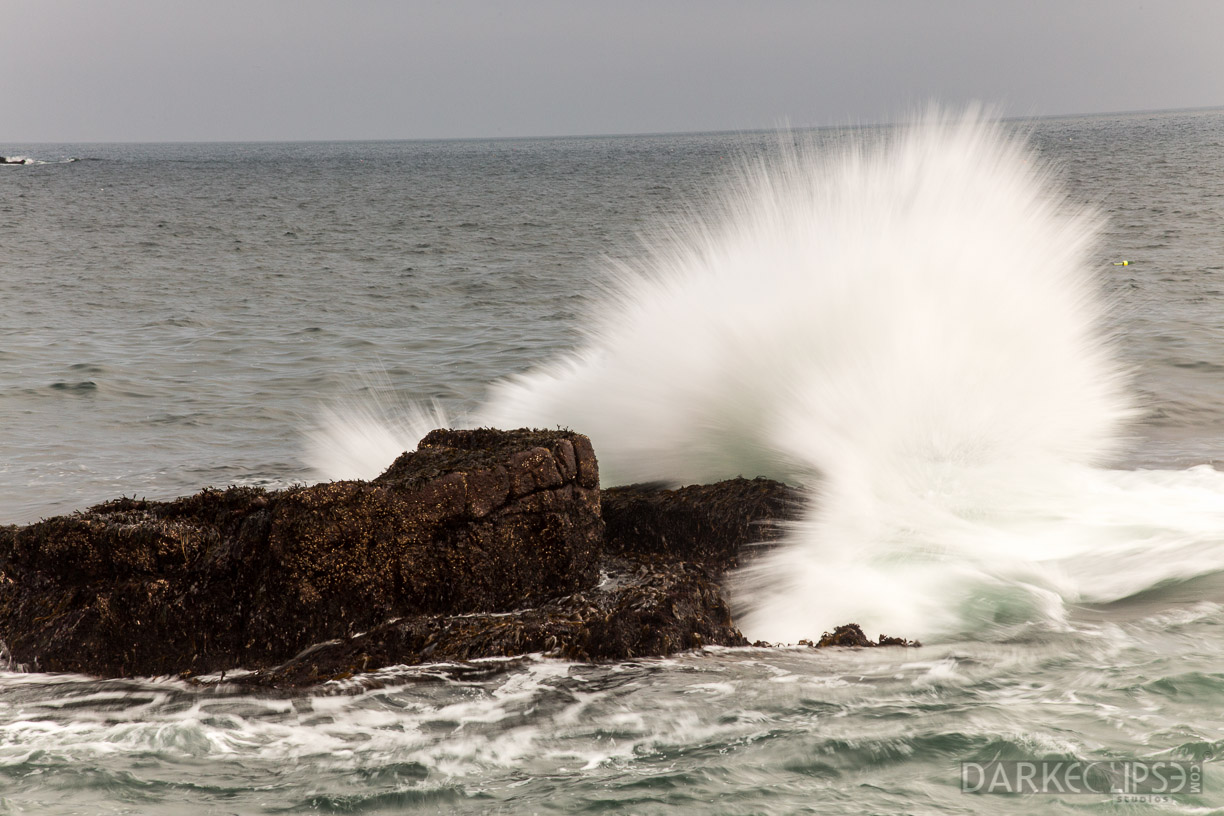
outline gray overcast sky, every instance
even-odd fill
[[[954,105],[978,99],[1020,116],[1224,105],[1224,0],[757,0],[345,0],[0,0],[0,142],[365,139],[589,134],[771,128],[786,120],[794,125],[864,123],[896,118],[932,99]]]

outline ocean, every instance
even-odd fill
[[[29,157],[0,171],[0,524],[25,524],[123,495],[162,499],[229,484],[273,487],[376,474],[432,424],[563,425],[592,436],[606,483],[767,475],[804,486],[811,499],[781,547],[729,581],[737,618],[749,637],[792,644],[854,619],[868,631],[923,640],[922,648],[812,650],[805,646],[724,649],[598,666],[540,657],[394,668],[304,693],[260,692],[163,678],[106,679],[0,671],[0,813],[92,814],[431,813],[1224,813],[1224,717],[1224,385],[1224,110],[990,122],[931,114],[921,127],[541,139],[259,144],[0,144],[0,155]],[[1000,760],[1014,766],[1188,768],[1194,787],[1040,785],[1009,793],[985,791],[979,771]]]

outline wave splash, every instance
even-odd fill
[[[1224,567],[1224,478],[1207,467],[1175,474],[1102,471],[1133,411],[1122,370],[1100,328],[1103,308],[1090,258],[1101,223],[1094,210],[1070,205],[1051,171],[996,123],[973,111],[959,119],[938,114],[876,138],[853,137],[831,150],[804,145],[747,166],[709,213],[662,236],[637,264],[620,266],[582,347],[536,371],[496,384],[468,425],[574,427],[593,438],[606,484],[657,480],[680,484],[761,475],[804,486],[812,500],[783,545],[734,577],[731,590],[749,638],[793,641],[850,619],[877,630],[930,639],[1031,620],[1059,623],[1068,603],[1113,600],[1157,584]]]
[[[0,155],[0,166],[6,165],[19,166],[38,165],[80,162],[80,158],[72,157],[55,160],[43,160],[21,155],[6,156]]]

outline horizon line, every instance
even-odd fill
[[[694,135],[752,134],[837,129],[857,127],[885,127],[905,124],[909,119],[895,119],[866,122],[848,122],[841,124],[809,124],[735,129],[679,130],[539,134],[533,135],[488,136],[376,137],[342,138],[259,138],[90,140],[2,140],[0,144],[23,145],[87,145],[220,144],[311,144],[336,143],[427,142],[494,141],[511,141],[598,138],[652,137]],[[1031,115],[998,116],[999,121],[1020,122],[1088,117],[1201,112],[1224,109],[1224,103],[1201,106]]]

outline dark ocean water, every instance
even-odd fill
[[[1083,554],[1087,568],[1139,589],[1109,603],[1067,602],[1058,623],[1010,620],[905,650],[813,652],[803,648],[723,651],[594,667],[538,658],[399,670],[311,695],[254,695],[160,679],[102,682],[74,676],[0,673],[0,813],[905,813],[1224,812],[1224,776],[1211,761],[1224,745],[1224,492],[1213,470],[1224,443],[1224,112],[1206,111],[1042,120],[1024,125],[1037,156],[1056,165],[1072,199],[1097,205],[1108,219],[1091,261],[1111,308],[1105,319],[1141,410],[1114,462],[1114,483],[1142,480],[1145,500],[1168,508],[1182,550],[1153,550],[1152,559],[1203,557],[1171,578],[1143,559]],[[453,415],[477,408],[488,385],[578,345],[614,262],[640,256],[641,238],[698,211],[744,159],[778,153],[777,134],[704,134],[534,140],[298,144],[0,145],[0,152],[48,162],[0,168],[0,522],[21,524],[125,494],[163,499],[226,483],[279,486],[329,477],[307,440],[330,406],[437,401]],[[997,759],[1205,760],[1204,792],[1132,804],[1106,794],[1006,796],[961,794],[960,762]],[[846,134],[821,132],[815,142],[833,145]]]

